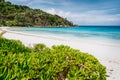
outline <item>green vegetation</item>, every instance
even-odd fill
[[[7,32],[6,31],[2,31],[0,34],[0,38],[2,38],[3,34]]]
[[[64,26],[73,26],[73,23],[64,18],[61,17],[57,15],[52,15],[45,12],[39,9],[32,9],[26,6],[16,5],[13,4],[9,2],[5,2],[4,0],[0,0],[0,26],[27,26],[25,27],[30,26],[28,27],[32,26],[36,26],[40,27],[41,25],[41,27],[45,26],[50,27],[57,26],[55,27],[59,26],[57,27]]]
[[[81,52],[78,50],[73,49],[68,46],[61,45],[59,46],[55,46],[55,45],[50,48],[47,47],[43,44],[37,44],[31,49],[27,47],[26,47],[19,41],[13,40],[9,40],[2,37],[0,39],[0,80],[66,80],[64,79],[73,80],[106,80],[106,68],[102,65],[100,63],[96,58],[89,54]]]

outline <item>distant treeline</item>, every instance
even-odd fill
[[[74,26],[72,22],[67,20],[66,18],[63,18],[57,15],[53,15],[45,12],[39,9],[34,9],[27,7],[29,6],[17,5],[10,3],[12,2],[7,2],[4,0],[0,0],[0,26],[40,26],[38,27],[42,26],[40,27],[45,26],[50,27],[54,26],[58,27],[57,26],[59,27],[64,26]]]

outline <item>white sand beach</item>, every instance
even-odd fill
[[[107,75],[111,76],[106,79],[109,80],[120,80],[120,75],[119,77],[120,73],[120,43],[118,42],[109,41],[105,40],[93,39],[95,40],[90,39],[92,40],[76,39],[68,38],[56,36],[46,35],[39,35],[24,33],[22,32],[10,31],[5,28],[0,28],[0,30],[4,30],[7,32],[3,35],[5,38],[19,40],[23,42],[26,46],[30,46],[31,47],[35,44],[39,43],[43,43],[47,45],[49,47],[51,47],[53,45],[59,45],[61,44],[68,45],[75,49],[78,49],[83,52],[89,53],[93,55],[98,58],[98,59],[102,64],[106,66],[107,70]]]

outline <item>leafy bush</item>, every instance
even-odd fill
[[[39,52],[43,51],[47,48],[45,44],[38,44],[34,45],[33,51],[35,52]]]
[[[106,68],[102,65],[100,63],[96,58],[89,54],[81,52],[78,50],[73,49],[68,46],[61,45],[59,46],[52,46],[52,48],[51,49],[47,48],[44,44],[38,44],[33,48],[34,52],[29,53],[27,53],[31,51],[26,47],[19,41],[12,40],[8,40],[4,38],[1,38],[0,41],[0,80],[16,80],[14,79],[23,80],[66,80],[64,79],[73,80],[106,80]],[[5,49],[8,53],[7,55],[3,54]],[[13,53],[17,53],[18,54],[13,54]],[[23,54],[20,53],[25,53]]]
[[[6,53],[6,54],[11,52],[12,53],[20,53],[27,52],[31,52],[31,50],[27,47],[26,47],[22,44],[23,43],[18,40],[9,40],[5,38],[0,38],[0,51],[4,52],[2,53]]]

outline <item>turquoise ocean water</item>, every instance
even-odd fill
[[[24,32],[40,35],[38,34],[42,35],[40,34],[47,35],[51,35],[53,38],[55,36],[59,37],[66,38],[71,42],[72,40],[78,43],[78,45],[76,44],[74,45],[73,43],[74,46],[78,46],[81,45],[81,40],[85,43],[89,44],[88,45],[88,49],[85,49],[83,48],[87,46],[85,45],[82,46],[84,47],[80,47],[80,49],[81,51],[81,49],[85,51],[87,51],[91,53],[98,58],[101,59],[105,58],[110,59],[116,59],[120,60],[120,52],[119,54],[120,50],[120,26],[79,26],[77,27],[61,28],[28,28],[26,27],[22,28],[24,27],[18,28],[8,28],[9,30],[16,31]],[[91,46],[93,45],[97,45],[102,46],[97,48],[95,46]],[[79,48],[79,47],[76,47],[78,48]],[[90,50],[89,48],[90,46]],[[97,49],[97,53],[96,51]]]
[[[91,38],[104,39],[119,41],[120,41],[120,26],[79,26],[77,27],[61,28],[29,28],[25,27],[15,28],[10,28],[10,30],[15,31],[20,31],[24,32],[33,33],[38,35],[40,34],[53,35],[65,37],[79,38],[77,39],[82,38],[82,39],[86,38],[84,39],[88,38],[87,39]]]

